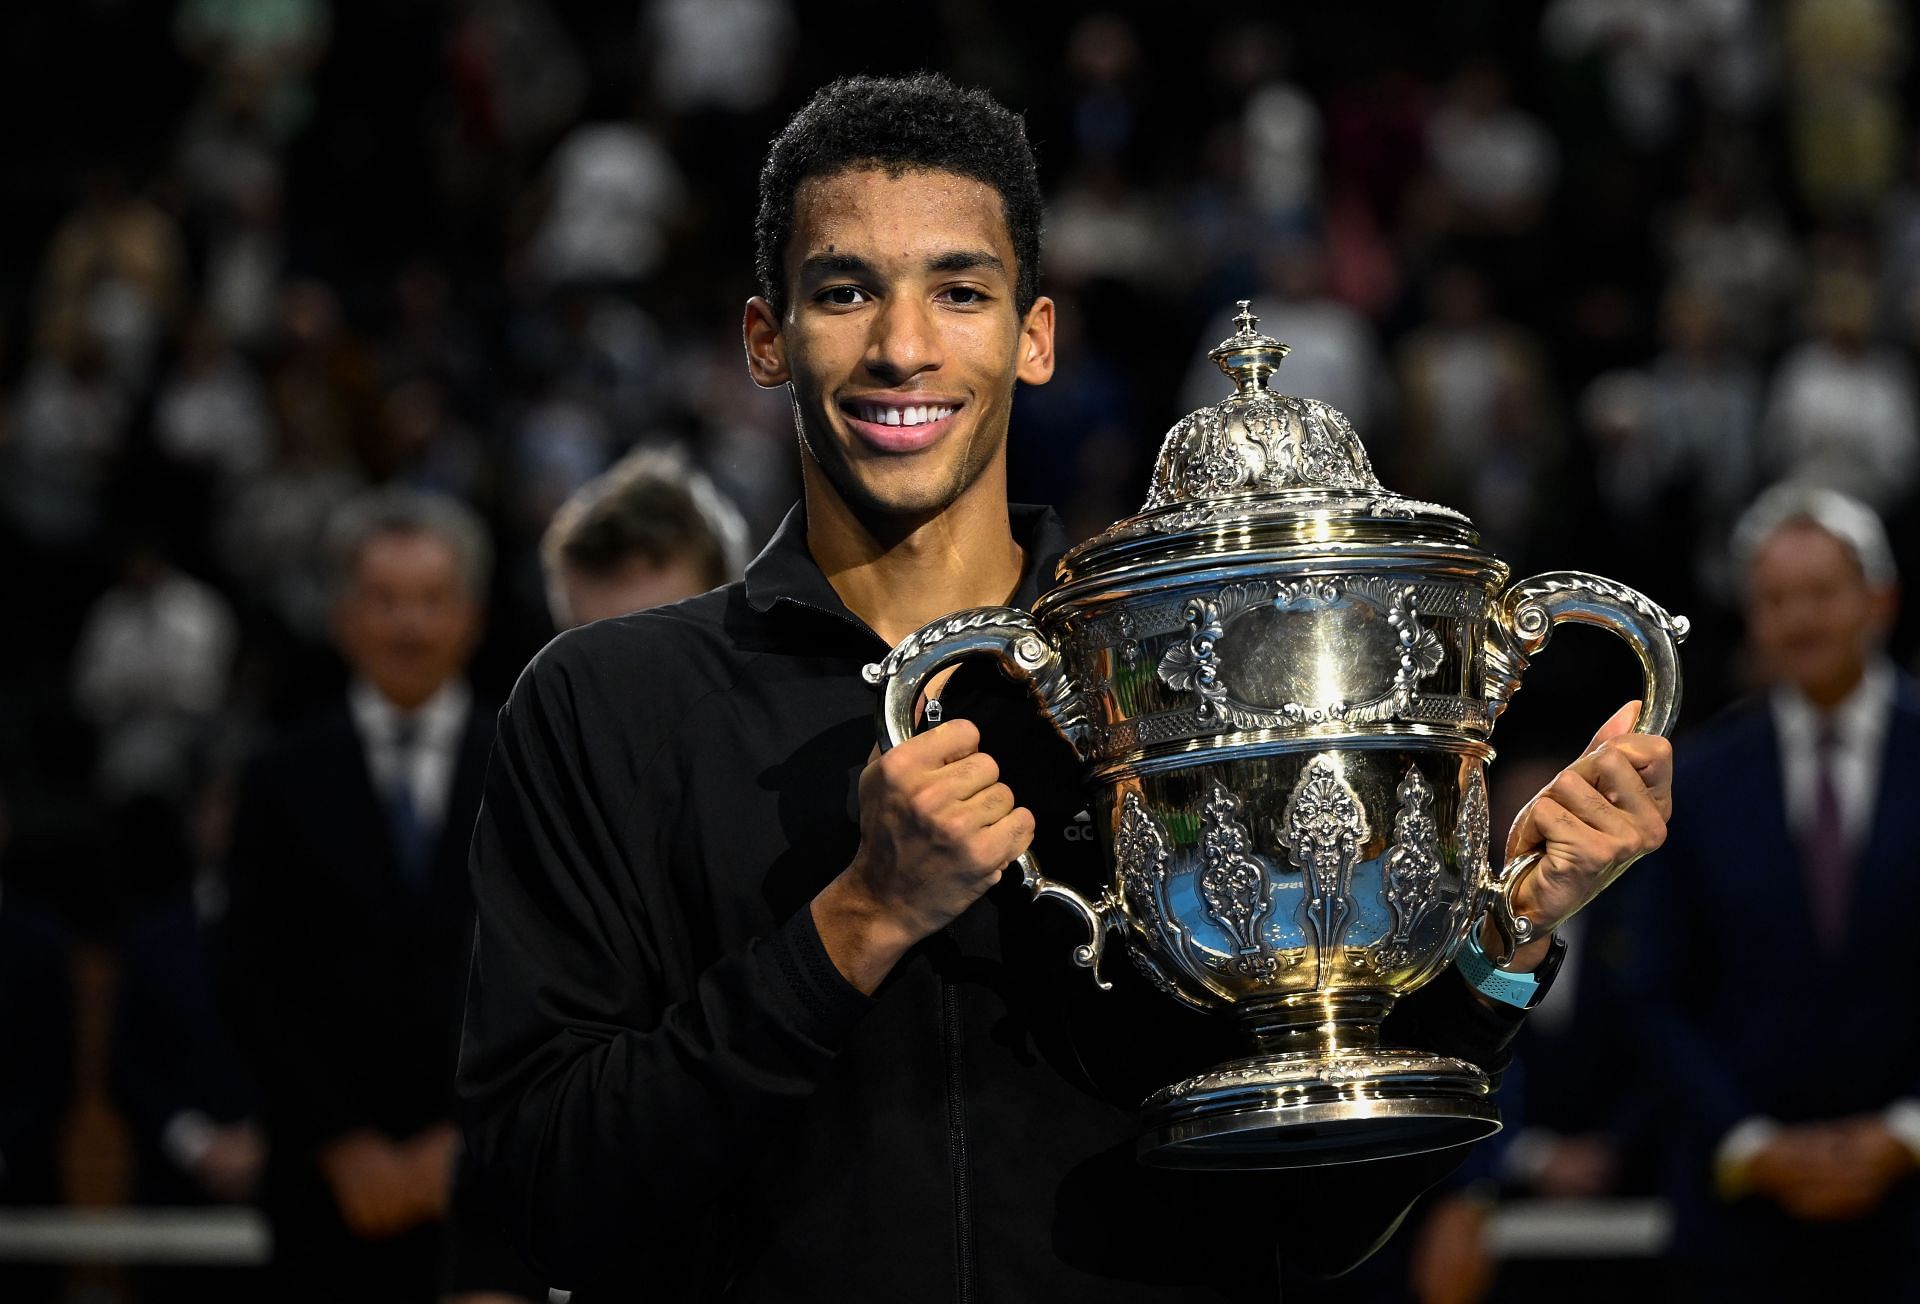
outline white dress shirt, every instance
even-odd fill
[[[411,714],[401,712],[369,683],[357,678],[349,688],[349,709],[367,757],[376,792],[384,795],[404,780],[423,826],[436,831],[443,822],[472,696],[466,682],[456,679],[447,683]],[[404,722],[412,724],[416,730],[409,753],[403,758],[396,734]]]
[[[1851,694],[1825,715],[1790,684],[1774,688],[1770,705],[1779,740],[1785,805],[1789,828],[1797,835],[1807,835],[1814,822],[1818,774],[1818,740],[1823,721],[1832,723],[1837,739],[1833,760],[1833,778],[1848,849],[1857,854],[1863,847],[1871,827],[1887,728],[1895,695],[1895,672],[1886,659],[1873,660]]]

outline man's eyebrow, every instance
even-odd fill
[[[876,275],[873,265],[857,255],[832,251],[809,255],[798,268],[798,275],[804,282],[838,275],[846,275],[871,279]]]
[[[967,250],[956,250],[937,255],[929,260],[926,265],[928,271],[938,273],[950,273],[981,269],[993,270],[1005,274],[1005,265],[999,257],[989,251]]]

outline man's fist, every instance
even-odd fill
[[[1036,827],[1032,813],[1018,806],[992,758],[979,751],[979,730],[970,722],[956,719],[905,741],[870,762],[859,779],[861,845],[852,863],[813,903],[814,920],[828,951],[843,974],[863,990],[871,991],[912,944],[946,926],[997,882],[1006,866],[1029,847]]]
[[[1546,949],[1548,933],[1597,896],[1632,862],[1663,845],[1672,808],[1672,748],[1663,736],[1630,733],[1641,703],[1629,702],[1601,727],[1580,757],[1565,769],[1523,809],[1508,840],[1508,858],[1538,849],[1543,855],[1515,891],[1515,911],[1530,918],[1538,928],[1538,941],[1523,949],[1512,967],[1518,970],[1532,969]]]

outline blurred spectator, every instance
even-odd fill
[[[450,1085],[471,920],[464,856],[493,732],[493,713],[467,686],[463,672],[480,633],[489,551],[477,521],[454,502],[391,490],[354,500],[334,522],[333,541],[338,573],[333,628],[354,679],[326,713],[280,737],[250,768],[238,802],[231,851],[226,1005],[260,1082],[273,1147],[263,1197],[274,1226],[276,1300],[420,1301],[432,1295],[460,1142],[451,1118]],[[518,1271],[498,1237],[478,1247],[503,1257],[502,1272]]]
[[[1537,120],[1510,104],[1505,77],[1493,61],[1476,57],[1457,71],[1429,122],[1428,149],[1434,168],[1454,203],[1462,229],[1476,232],[1513,233],[1532,228],[1542,213],[1558,169],[1558,151],[1550,134]]]
[[[1707,297],[1680,290],[1668,295],[1663,320],[1666,348],[1651,365],[1653,419],[1659,442],[1676,451],[1683,476],[1701,495],[1695,502],[1704,532],[1720,538],[1757,483],[1760,376],[1748,358],[1732,348],[1719,306]]]
[[[1690,165],[1686,192],[1664,222],[1667,260],[1673,287],[1699,294],[1715,304],[1738,344],[1754,353],[1773,347],[1799,277],[1799,259],[1788,230],[1776,208],[1757,195],[1756,165],[1743,145],[1724,137],[1713,137],[1699,150]]]
[[[664,107],[677,113],[723,112],[744,113],[763,108],[781,90],[798,29],[791,6],[784,0],[650,0],[642,14],[642,41],[652,52],[648,70],[653,92]]]
[[[1045,258],[1049,274],[1072,287],[1098,279],[1117,281],[1142,291],[1149,290],[1167,274],[1156,210],[1148,197],[1130,186],[1122,169],[1113,162],[1099,162],[1079,169],[1061,185],[1045,215],[1049,240]]]
[[[1895,351],[1873,344],[1874,288],[1870,280],[1849,272],[1830,272],[1816,279],[1810,309],[1816,336],[1796,347],[1782,359],[1769,396],[1766,420],[1766,450],[1769,469],[1777,475],[1822,484],[1853,495],[1884,511],[1900,503],[1912,488],[1920,460],[1920,441],[1911,371],[1906,360]]]
[[[1285,76],[1290,48],[1285,36],[1268,26],[1257,24],[1230,30],[1223,40],[1233,46],[1231,58],[1242,62],[1242,73],[1249,87],[1241,119],[1249,193],[1255,207],[1275,233],[1303,231],[1310,224],[1319,195],[1321,179],[1322,113],[1312,97]]]
[[[1881,199],[1893,179],[1900,151],[1899,77],[1907,62],[1906,25],[1901,6],[1890,0],[1792,0],[1785,6],[1783,42],[1787,65],[1789,136],[1800,193],[1809,206],[1821,213],[1869,211]]]
[[[82,202],[55,230],[43,261],[40,344],[57,354],[69,353],[84,337],[97,344],[113,377],[131,392],[145,383],[159,348],[181,308],[186,288],[186,257],[181,235],[172,217],[152,201],[131,193],[124,170],[114,166],[99,166],[86,177]]]
[[[73,695],[78,708],[99,732],[99,792],[114,802],[150,794],[184,799],[222,717],[239,632],[230,606],[215,589],[177,570],[152,546],[138,543],[128,550],[121,582],[97,599],[87,618],[73,661]]]
[[[463,140],[476,145],[522,150],[564,129],[585,101],[587,88],[584,61],[545,0],[461,0],[461,14],[450,38],[450,58]]]
[[[1440,268],[1430,284],[1428,321],[1407,336],[1400,348],[1399,372],[1405,409],[1407,489],[1467,511],[1494,545],[1510,552],[1527,541],[1543,473],[1559,453],[1544,358],[1533,335],[1493,314],[1484,278],[1463,263]]]
[[[132,405],[129,396],[112,375],[104,349],[96,337],[82,329],[66,337],[32,361],[16,395],[5,452],[5,474],[0,476],[0,500],[20,532],[43,547],[64,548],[87,542],[104,526],[104,494],[125,446]]]
[[[154,441],[174,461],[203,471],[223,487],[236,486],[265,469],[277,451],[277,437],[265,390],[251,363],[237,351],[211,319],[202,313],[191,319],[183,337],[176,365],[160,386],[154,418]]]
[[[148,818],[132,821],[123,842],[132,865],[132,916],[122,938],[111,1065],[115,1100],[127,1117],[136,1143],[136,1197],[145,1203],[167,1205],[244,1202],[253,1199],[265,1160],[266,1138],[258,1123],[256,1090],[221,1021],[215,998],[214,965],[225,902],[215,867],[203,857],[223,854],[231,786],[213,783],[204,790],[190,840],[171,811],[147,805]]]
[[[1675,1253],[1698,1273],[1689,1299],[1803,1299],[1831,1290],[1835,1265],[1844,1263],[1848,1290],[1867,1300],[1920,1299],[1920,1184],[1912,1180],[1920,1145],[1920,1011],[1892,995],[1920,988],[1920,958],[1906,930],[1920,903],[1920,827],[1911,795],[1920,781],[1920,687],[1890,664],[1882,650],[1896,605],[1894,564],[1884,531],[1868,507],[1829,491],[1787,485],[1768,492],[1741,521],[1735,544],[1746,580],[1748,628],[1768,683],[1768,697],[1733,711],[1676,750],[1678,803],[1667,844],[1635,876],[1648,884],[1634,936],[1643,949],[1629,969],[1642,1004],[1662,1117],[1676,1133],[1666,1150],[1668,1188],[1676,1210]]]
[[[284,142],[303,126],[313,110],[308,75],[327,48],[332,30],[328,0],[181,0],[175,15],[175,39],[184,54],[208,69],[215,94],[223,93],[228,83],[239,82],[256,87],[275,138]]]
[[[562,629],[673,602],[724,584],[742,574],[746,561],[746,530],[738,512],[680,450],[646,450],[630,455],[575,493],[557,512],[542,541],[542,557],[554,626]]]
[[[1599,63],[1609,109],[1619,133],[1643,151],[1656,149],[1671,140],[1683,121],[1690,91],[1721,114],[1739,116],[1751,111],[1768,80],[1761,6],[1752,0],[1551,0],[1542,19],[1543,45],[1563,62],[1593,59]]]
[[[318,280],[300,279],[287,284],[279,294],[277,331],[268,366],[269,390],[286,450],[300,460],[344,458],[354,446],[354,433],[368,429],[377,404],[377,372],[363,345],[343,320],[338,296],[330,286]]]
[[[235,340],[255,351],[268,343],[274,325],[286,255],[282,223],[284,202],[282,184],[277,174],[264,174],[236,193],[230,212],[210,225],[207,236],[203,295],[206,309]]]
[[[1883,321],[1891,341],[1912,350],[1920,346],[1920,140],[1915,141],[1908,152],[1908,172],[1901,185],[1890,194],[1880,214],[1880,302]]]
[[[1071,88],[1068,108],[1071,156],[1086,165],[1123,170],[1132,161],[1140,130],[1140,42],[1130,21],[1116,13],[1104,12],[1082,17],[1068,32],[1064,54],[1065,71]]]
[[[546,186],[549,199],[530,248],[530,267],[541,285],[628,285],[649,276],[666,256],[668,228],[682,216],[686,203],[686,183],[675,160],[652,131],[636,121],[586,123],[574,128],[558,145],[549,165]]]

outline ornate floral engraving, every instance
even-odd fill
[[[1490,840],[1490,812],[1484,770],[1481,764],[1474,762],[1469,765],[1456,832],[1460,855],[1459,871],[1470,897],[1489,873],[1488,855]]]
[[[1403,699],[1411,695],[1418,682],[1435,672],[1445,660],[1445,648],[1433,630],[1422,625],[1418,617],[1414,590],[1410,585],[1398,594],[1389,609],[1388,618],[1398,635],[1402,651],[1399,670],[1396,676],[1396,694]]]
[[[1361,799],[1341,775],[1333,753],[1321,753],[1307,764],[1289,797],[1280,836],[1289,850],[1291,863],[1306,874],[1306,892],[1300,911],[1315,943],[1319,986],[1327,983],[1329,963],[1353,908],[1350,893],[1351,875],[1359,850],[1371,834]]]
[[[1460,1060],[1430,1054],[1396,1052],[1388,1059],[1363,1054],[1345,1059],[1318,1057],[1297,1061],[1275,1060],[1229,1065],[1190,1077],[1158,1090],[1143,1103],[1143,1107],[1151,1107],[1231,1088],[1307,1086],[1316,1083],[1340,1086],[1404,1074],[1458,1074],[1464,1066]]]
[[[1394,841],[1383,862],[1383,896],[1394,917],[1394,929],[1378,948],[1377,961],[1384,970],[1399,967],[1410,959],[1413,931],[1441,903],[1435,895],[1444,863],[1434,812],[1434,791],[1417,766],[1411,765],[1396,791],[1398,802],[1395,819]]]
[[[1162,935],[1162,921],[1159,893],[1165,878],[1170,852],[1165,836],[1159,825],[1145,808],[1137,792],[1129,789],[1122,802],[1122,812],[1114,848],[1115,859],[1130,911],[1142,927],[1156,939]]]
[[[1272,905],[1266,866],[1252,852],[1252,835],[1241,819],[1241,802],[1215,778],[1211,794],[1202,807],[1201,863],[1196,882],[1208,915],[1228,933],[1244,957],[1261,951],[1260,927]]]
[[[1446,648],[1438,633],[1419,619],[1426,602],[1451,615],[1464,604],[1460,592],[1445,586],[1396,584],[1382,579],[1336,579],[1260,580],[1226,586],[1215,595],[1190,598],[1182,609],[1188,637],[1168,647],[1157,669],[1161,681],[1176,691],[1195,693],[1200,716],[1236,728],[1267,728],[1334,723],[1367,723],[1410,714],[1421,682],[1445,664]],[[1285,702],[1272,707],[1253,706],[1234,699],[1216,648],[1228,625],[1244,613],[1264,605],[1280,611],[1312,611],[1346,599],[1357,599],[1385,613],[1398,641],[1398,666],[1389,685],[1363,701]]]
[[[1157,671],[1161,680],[1176,691],[1192,691],[1198,696],[1201,715],[1207,715],[1225,699],[1225,687],[1220,682],[1215,646],[1223,631],[1220,601],[1194,597],[1185,604],[1184,613],[1188,629],[1186,641],[1173,643],[1164,656]]]

